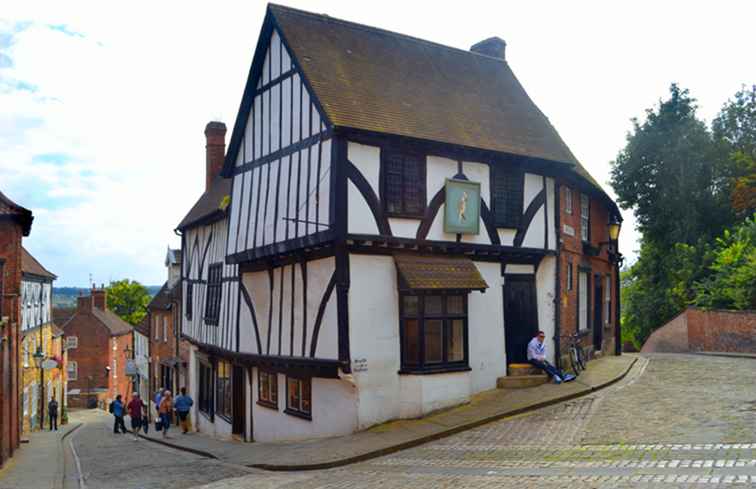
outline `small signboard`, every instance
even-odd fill
[[[444,232],[452,234],[479,234],[480,206],[481,199],[480,192],[480,183],[456,179],[446,179],[445,194]]]
[[[58,362],[54,359],[49,358],[49,359],[44,360],[41,365],[42,369],[46,370],[50,370],[58,367]]]
[[[134,359],[127,359],[125,366],[125,375],[130,376],[136,376],[138,373],[138,371],[136,363]]]

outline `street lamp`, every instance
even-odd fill
[[[32,355],[35,366],[39,369],[40,373],[40,394],[39,401],[40,423],[40,429],[44,429],[44,371],[42,365],[45,359],[44,353],[40,343],[37,348],[34,354]]]

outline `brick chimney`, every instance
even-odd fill
[[[100,289],[93,288],[91,292],[91,298],[93,307],[95,307],[101,310],[107,310],[107,293],[103,283]]]
[[[505,56],[506,42],[498,37],[492,37],[474,44],[469,50],[476,53],[503,60],[505,60]]]
[[[225,141],[226,127],[224,123],[215,121],[211,121],[206,126],[204,133],[206,137],[206,191],[209,189],[213,179],[219,175],[223,166],[225,154]]]
[[[77,299],[77,312],[88,313],[91,311],[92,305],[91,296],[78,296]]]

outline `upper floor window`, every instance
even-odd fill
[[[590,227],[590,201],[588,195],[580,193],[581,212],[580,216],[581,222],[581,239],[584,241],[590,241],[590,235],[589,231]]]
[[[514,168],[507,168],[502,162],[498,166],[492,166],[492,210],[494,217],[496,227],[516,228],[520,225],[523,209],[523,201],[524,173],[518,169]]]
[[[567,266],[566,283],[566,287],[567,291],[569,291],[573,290],[573,264],[572,262],[568,262]]]
[[[205,312],[205,323],[211,325],[217,325],[219,320],[221,299],[222,277],[222,273],[223,263],[217,263],[209,266]]]
[[[425,370],[440,370],[467,366],[467,295],[414,295],[400,292],[400,306],[401,322],[400,326],[401,344],[401,368],[406,371]]]
[[[564,209],[566,214],[572,214],[573,212],[573,199],[572,192],[570,187],[565,186],[564,189],[565,201],[565,205]]]
[[[382,169],[381,194],[385,212],[389,215],[399,217],[422,218],[426,207],[426,162],[424,156],[412,153],[386,149],[381,151]]]
[[[65,349],[74,349],[78,348],[78,337],[76,336],[67,336],[66,339],[66,344]]]
[[[155,341],[159,341],[160,337],[159,336],[160,332],[159,327],[159,317],[157,316],[153,316],[153,323],[154,337]]]
[[[162,320],[163,336],[163,341],[166,342],[168,341],[168,325],[167,316],[163,316]]]
[[[76,381],[78,378],[78,366],[76,361],[70,360],[67,363],[67,372],[68,380],[71,381]]]
[[[193,282],[187,282],[186,296],[185,311],[186,318],[190,320],[192,319],[193,305]]]

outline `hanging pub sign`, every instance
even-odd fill
[[[125,375],[128,376],[135,376],[139,373],[138,372],[137,366],[135,360],[131,359],[127,359],[125,366]]]
[[[479,234],[480,200],[480,183],[465,180],[451,179],[446,179],[445,190],[444,232],[452,234]]]

